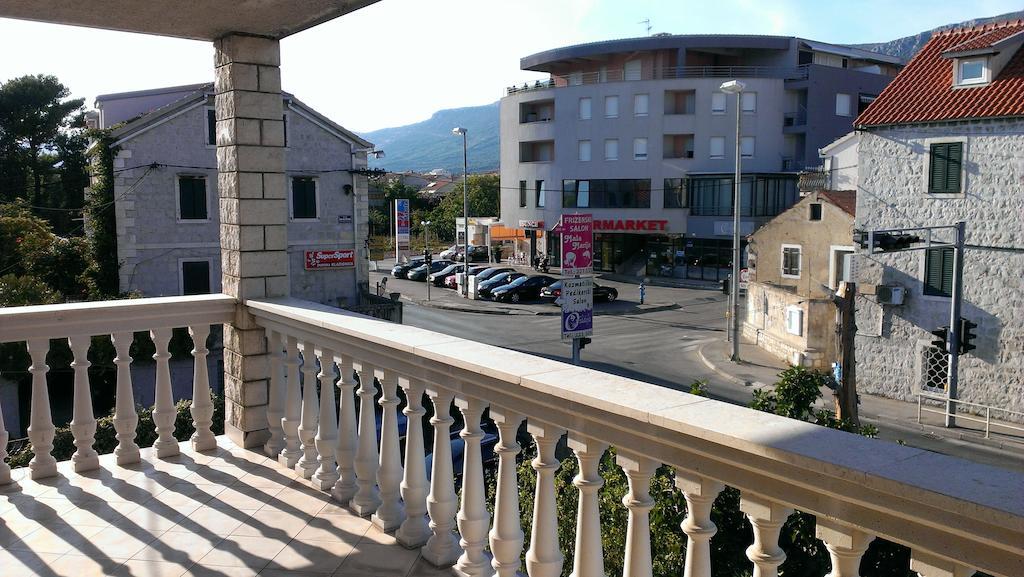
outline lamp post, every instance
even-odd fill
[[[463,219],[463,229],[464,235],[463,252],[465,265],[461,283],[462,293],[465,298],[468,294],[468,287],[466,271],[468,270],[470,257],[468,253],[468,190],[467,186],[468,164],[467,129],[462,127],[457,127],[452,129],[453,135],[461,135],[463,139],[464,157],[463,188],[463,205],[464,210]]]
[[[432,223],[429,221],[421,221],[421,225],[424,229],[424,262],[427,267],[427,280],[426,284],[427,288],[427,300],[430,301],[430,288],[433,283],[429,281],[430,271],[430,255],[431,255],[429,247],[429,227]]]
[[[722,84],[720,88],[724,93],[736,95],[735,165],[733,210],[734,214],[733,247],[733,255],[730,294],[730,300],[732,307],[730,329],[732,343],[731,361],[740,362],[739,341],[739,289],[740,253],[741,197],[741,138],[740,131],[741,109],[741,98],[745,85],[742,81],[732,80]]]

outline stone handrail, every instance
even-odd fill
[[[439,565],[454,563],[458,574],[516,574],[523,539],[515,493],[515,434],[524,418],[538,445],[538,483],[531,546],[526,556],[529,575],[558,575],[561,569],[553,495],[554,445],[565,434],[580,463],[580,502],[575,575],[587,575],[601,564],[599,520],[595,492],[601,483],[595,463],[608,445],[618,447],[618,461],[630,480],[626,575],[650,575],[649,482],[659,463],[672,466],[692,514],[682,528],[689,536],[687,576],[710,576],[711,502],[725,484],[741,490],[741,505],[757,535],[748,553],[758,575],[773,575],[786,556],[777,544],[780,527],[794,508],[817,516],[818,534],[832,555],[834,577],[854,575],[867,545],[876,535],[912,548],[912,567],[925,577],[970,575],[975,569],[1006,576],[1024,575],[1024,475],[747,409],[637,381],[429,331],[383,322],[294,299],[247,301],[248,310],[271,338],[270,440],[266,449],[338,498],[386,529],[398,527],[398,538],[408,546],[423,546],[423,557]],[[421,398],[424,390],[436,407],[433,468],[428,497],[421,453],[407,452],[404,471],[398,451],[396,386],[408,392],[407,415],[422,415]],[[480,415],[486,406],[500,431],[498,496],[490,534],[479,462]],[[452,537],[457,506],[448,455],[449,409],[453,401],[466,418],[463,499],[458,516],[460,543]],[[330,392],[318,402],[308,388],[299,405],[299,350],[319,358],[321,390]],[[372,419],[375,378],[381,382],[383,415],[379,449]],[[334,365],[339,364],[340,421],[334,422]],[[353,368],[360,375],[360,422],[355,422]],[[406,448],[415,452],[421,433],[411,417]],[[312,386],[316,363],[301,363],[307,387]],[[494,559],[489,568],[483,552],[488,542]]]

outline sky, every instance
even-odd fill
[[[789,35],[836,43],[858,43],[886,41],[956,22],[1024,9],[1020,0],[887,0],[715,0],[385,0],[281,41],[283,88],[343,126],[359,133],[426,120],[437,110],[488,104],[501,98],[507,86],[544,77],[518,68],[520,57],[571,44],[648,35],[646,20],[650,21],[651,33],[694,34],[728,33]],[[213,48],[210,43],[13,20],[0,18],[0,82],[26,74],[54,74],[90,107],[98,94],[102,94],[212,81]]]

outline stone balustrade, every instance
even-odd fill
[[[738,489],[754,538],[746,552],[756,577],[776,575],[786,553],[779,545],[779,529],[795,509],[817,516],[817,534],[832,557],[831,577],[857,577],[861,556],[876,536],[908,546],[912,552],[912,568],[924,577],[967,576],[979,569],[995,576],[1016,577],[1024,573],[1024,475],[825,428],[559,362],[415,328],[397,325],[303,301],[285,298],[247,301],[244,307],[267,337],[267,440],[262,450],[383,530],[390,531],[408,548],[420,548],[422,558],[457,575],[556,576],[563,572],[562,546],[574,546],[572,576],[604,575],[599,490],[603,483],[597,463],[608,447],[616,447],[618,463],[628,480],[624,576],[652,576],[650,479],[661,464],[674,468],[676,485],[687,501],[685,576],[708,577],[713,574],[710,542],[717,530],[710,517],[711,506],[725,485]],[[119,463],[139,458],[132,441],[131,391],[127,352],[132,330],[150,330],[157,347],[157,402],[157,427],[162,441],[167,437],[165,414],[170,398],[162,376],[168,326],[188,325],[198,338],[201,326],[230,320],[235,304],[231,298],[214,296],[10,309],[0,312],[0,341],[28,341],[34,392],[30,435],[37,457],[30,472],[34,478],[52,474],[52,424],[45,392],[46,339],[75,334],[112,334],[117,352]],[[553,478],[560,464],[554,454],[563,437],[580,465],[574,484],[579,493],[575,544],[560,544]],[[522,529],[516,463],[520,430],[533,437],[538,449],[532,465],[537,472],[530,536]],[[497,426],[497,493],[489,515],[481,454],[482,422],[484,413]],[[89,385],[76,378],[76,468],[91,463],[90,410],[77,402]],[[462,416],[463,463],[461,492],[456,492],[451,439],[455,411]],[[428,478],[423,419],[426,401],[433,407],[431,471]],[[76,376],[86,374],[82,340],[71,337]],[[403,456],[398,411],[407,416]],[[170,443],[157,444],[156,458],[170,455]],[[207,379],[197,369],[196,399]]]

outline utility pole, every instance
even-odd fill
[[[855,352],[854,341],[856,332],[855,315],[856,283],[848,282],[842,282],[833,300],[838,309],[839,321],[839,340],[841,377],[834,395],[835,399],[835,409],[837,418],[847,420],[859,427],[858,402],[856,388],[855,363]]]
[[[948,361],[947,396],[945,416],[945,427],[950,428],[956,426],[956,400],[958,396],[958,369],[961,338],[961,325],[960,320],[963,289],[963,258],[965,239],[965,221],[960,221],[955,226],[954,260],[953,267],[953,281],[951,293],[950,322],[947,345]]]

